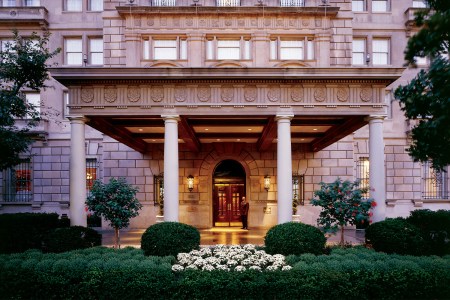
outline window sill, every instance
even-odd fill
[[[429,204],[435,204],[450,203],[450,199],[422,199],[420,200],[412,200],[414,207],[422,207],[424,203]]]

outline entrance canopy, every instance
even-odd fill
[[[276,115],[291,115],[291,142],[304,151],[319,151],[367,124],[366,116],[386,115],[385,88],[399,77],[404,69],[396,68],[117,68],[77,68],[65,67],[51,69],[51,76],[67,87],[69,92],[68,110],[70,115],[87,117],[87,124],[140,152],[146,152],[155,144],[164,143],[164,116],[171,115],[179,116],[178,134],[180,146],[198,152],[204,143],[255,143],[259,151],[265,151],[277,142]]]

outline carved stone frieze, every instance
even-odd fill
[[[167,26],[167,18],[163,17],[161,17],[160,22],[161,26]]]
[[[284,26],[284,22],[283,19],[277,19],[276,23],[277,27],[283,27]]]
[[[193,18],[191,17],[187,17],[185,21],[187,27],[188,26],[193,26]]]
[[[345,87],[339,87],[337,91],[337,99],[341,102],[347,102],[349,98],[350,93],[349,88]]]
[[[318,18],[315,18],[315,26],[317,27],[321,27],[322,25],[322,19]]]
[[[153,86],[151,90],[151,100],[154,102],[161,102],[164,98],[164,87],[162,86]]]
[[[244,97],[245,101],[250,102],[254,102],[257,98],[257,87],[255,86],[246,86],[244,89]]]
[[[141,92],[139,87],[137,86],[129,86],[127,90],[127,97],[130,102],[137,102],[140,100],[141,96]]]
[[[224,86],[226,87],[222,87],[221,92],[221,97],[224,102],[230,102],[234,100],[234,88],[231,86]]]
[[[173,23],[175,27],[179,27],[180,25],[180,19],[178,17],[174,17],[173,19]]]
[[[372,101],[373,96],[372,92],[372,88],[369,86],[364,86],[362,87],[361,88],[360,95],[360,99],[365,102],[369,102]]]
[[[207,27],[207,20],[205,19],[200,19],[199,21],[199,25],[202,27]]]
[[[147,23],[148,26],[154,26],[154,19],[152,18],[148,18]]]
[[[315,101],[319,102],[323,102],[326,100],[327,90],[325,86],[321,85],[314,87],[314,97]]]
[[[302,21],[302,26],[304,27],[308,27],[310,23],[309,19],[308,18],[304,18]]]
[[[280,100],[281,96],[281,90],[279,86],[270,86],[267,93],[267,98],[272,102],[276,102]]]
[[[298,102],[302,102],[304,98],[304,91],[303,87],[294,87],[290,89],[292,90],[291,91],[290,96],[292,100],[293,101]]]
[[[106,86],[104,89],[104,100],[110,103],[112,103],[116,101],[117,99],[117,88],[114,86]]]
[[[203,86],[199,86],[197,89],[197,98],[202,102],[206,102],[210,101],[211,97],[211,89],[209,86],[205,85]]]
[[[181,86],[178,86],[174,88],[174,96],[176,101],[179,102],[185,102],[187,98],[187,91],[185,87]]]
[[[238,20],[238,26],[240,27],[244,27],[245,25],[245,19],[241,18],[239,19]]]
[[[229,27],[230,26],[232,25],[232,20],[230,19],[226,19],[225,21],[225,25]]]
[[[258,19],[255,18],[251,19],[251,23],[250,21],[251,25],[252,26],[257,26],[258,24],[257,20]]]
[[[94,97],[94,91],[92,87],[83,87],[81,90],[81,100],[86,103],[89,103],[93,101]]]

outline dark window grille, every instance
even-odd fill
[[[437,170],[432,167],[431,162],[425,162],[423,165],[423,184],[422,199],[448,199],[449,197],[448,193],[447,178],[447,172]]]
[[[155,175],[154,178],[154,206],[159,205],[160,209],[160,215],[163,215],[164,201],[164,174],[162,173],[159,175]]]
[[[369,184],[369,166],[370,166],[368,157],[360,157],[357,163],[357,179],[360,183],[360,187],[364,189],[367,189],[367,192],[363,194],[363,198],[369,198],[369,189],[370,185]]]
[[[237,7],[241,5],[240,0],[216,0],[216,5],[221,7],[226,6],[233,7]]]
[[[294,174],[292,178],[293,186],[293,205],[297,204],[298,205],[304,205],[304,201],[305,197],[304,194],[304,175],[296,175]]]
[[[175,6],[176,4],[176,0],[151,0],[151,5],[154,6],[162,7],[169,6]]]
[[[86,187],[88,195],[89,195],[91,190],[94,183],[98,178],[98,168],[97,159],[93,158],[94,159],[86,159]]]
[[[24,159],[21,163],[17,165],[12,168],[8,169],[4,172],[4,183],[3,200],[7,202],[31,202],[33,197],[32,188],[32,178],[31,159]]]
[[[305,1],[303,0],[280,0],[280,6],[285,7],[304,7],[305,5]]]

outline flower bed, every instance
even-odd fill
[[[172,266],[172,271],[177,272],[188,270],[199,270],[210,271],[217,270],[241,272],[247,270],[266,271],[272,271],[281,270],[286,271],[292,268],[285,263],[285,257],[280,254],[271,255],[262,250],[257,250],[254,244],[248,244],[243,246],[235,245],[231,246],[219,245],[207,248],[203,248],[199,250],[194,250],[188,253],[179,253],[177,257],[177,263]]]

